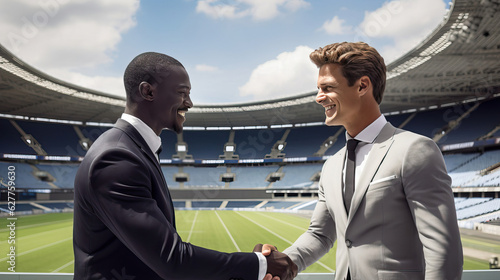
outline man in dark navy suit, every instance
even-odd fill
[[[127,100],[125,111],[114,127],[101,135],[89,150],[79,169],[75,180],[74,240],[75,268],[74,279],[145,279],[149,280],[162,279],[242,279],[261,280],[280,279],[284,280],[293,279],[297,273],[297,266],[285,255],[276,251],[266,258],[260,253],[223,253],[195,246],[182,241],[176,230],[173,203],[159,164],[157,152],[161,146],[160,133],[164,128],[181,133],[186,113],[193,105],[190,98],[191,85],[188,74],[182,64],[170,56],[151,52],[142,54],[133,59],[125,71],[124,78]]]

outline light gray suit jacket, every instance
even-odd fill
[[[364,171],[356,185],[351,207],[348,216],[343,203],[342,172],[346,154],[344,148],[326,161],[323,167],[319,187],[319,200],[313,214],[308,231],[301,235],[293,245],[284,251],[297,265],[300,271],[317,261],[332,248],[337,239],[336,266],[336,280],[345,279],[349,268],[352,279],[461,279],[463,263],[462,249],[450,179],[448,175],[441,152],[435,143],[429,138],[395,128],[388,122],[375,140],[365,164]]]

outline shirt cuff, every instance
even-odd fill
[[[266,258],[263,254],[259,252],[255,252],[259,260],[259,269],[258,280],[262,280],[266,276],[267,266],[267,262]]]

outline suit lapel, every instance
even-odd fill
[[[349,213],[350,213],[348,221],[349,223],[351,221],[361,202],[364,197],[370,183],[378,170],[386,155],[393,142],[393,136],[396,129],[388,122],[383,128],[375,140],[368,157],[366,162],[364,166],[363,174],[359,177],[359,181],[355,185],[355,190]]]

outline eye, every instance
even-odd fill
[[[330,92],[334,90],[334,87],[330,86],[323,86],[325,87],[321,87],[321,90],[324,92]]]

